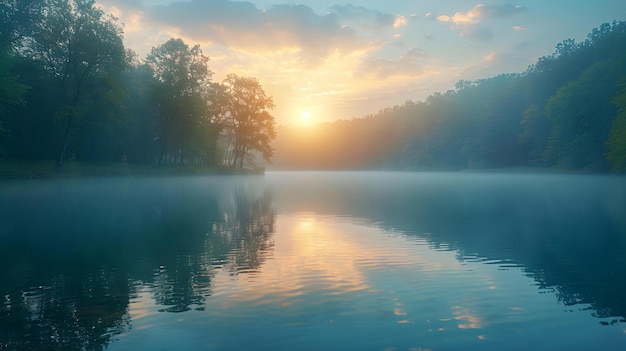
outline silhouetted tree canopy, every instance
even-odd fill
[[[626,78],[626,22],[606,23],[594,29],[582,43],[568,38],[557,45],[554,53],[540,58],[524,72],[471,81],[459,81],[454,90],[434,94],[422,101],[408,101],[367,116],[306,127],[276,127],[271,111],[275,105],[256,78],[230,75],[221,83],[213,82],[209,61],[197,45],[189,46],[180,39],[173,38],[158,46],[143,61],[123,46],[121,28],[116,19],[103,13],[92,0],[46,0],[33,2],[5,1],[0,6],[0,154],[8,159],[29,160],[56,160],[58,167],[67,159],[171,165],[235,166],[254,165],[256,155],[269,160],[277,149],[274,165],[281,168],[314,169],[452,169],[514,167],[549,167],[600,172],[613,170],[624,171],[624,149],[621,84]]]
[[[274,119],[269,112],[273,106],[271,97],[267,96],[256,79],[231,76],[222,85],[211,81],[213,73],[208,65],[209,58],[202,53],[199,45],[189,46],[180,39],[173,38],[153,48],[144,61],[124,46],[122,28],[117,19],[104,13],[93,0],[42,0],[38,1],[4,1],[0,6],[0,156],[20,160],[56,160],[56,167],[60,168],[65,160],[131,162],[136,163],[170,165],[222,166],[226,155],[238,155],[228,164],[243,167],[243,160],[254,151],[269,159],[272,155],[271,139],[275,137]],[[220,140],[227,139],[235,130],[238,136],[232,150],[220,146]]]
[[[249,77],[241,77],[234,74],[229,74],[222,84],[227,93],[226,108],[227,117],[226,128],[232,135],[232,147],[227,162],[234,167],[242,168],[247,156],[252,152],[259,152],[265,160],[269,161],[273,153],[271,141],[276,135],[274,117],[268,112],[275,107],[272,98],[267,96],[257,79]]]

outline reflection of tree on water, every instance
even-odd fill
[[[497,262],[503,266],[518,265],[537,282],[539,288],[553,291],[560,302],[566,306],[589,304],[596,317],[610,319],[601,323],[626,322],[626,301],[623,297],[626,286],[626,267],[623,255],[626,250],[626,221],[619,209],[623,200],[615,189],[605,184],[590,183],[575,190],[570,186],[555,184],[538,187],[505,187],[492,184],[475,188],[452,188],[446,192],[421,196],[417,195],[418,191],[400,196],[398,206],[386,207],[385,212],[392,220],[387,223],[412,233],[424,233],[433,246],[458,251],[458,259]]]
[[[168,256],[168,260],[162,262],[152,281],[153,294],[157,304],[167,306],[160,311],[175,312],[183,312],[194,308],[202,311],[206,298],[212,294],[211,281],[219,268],[226,268],[239,272],[248,272],[258,270],[273,245],[271,238],[274,231],[275,214],[271,206],[271,195],[268,191],[259,193],[256,184],[236,183],[217,195],[220,199],[219,216],[204,228],[195,228],[196,232],[192,234],[188,231],[195,229],[163,223],[165,227],[177,228],[179,235],[190,235],[196,239],[195,252],[181,252]],[[189,210],[186,214],[191,215],[196,212]]]
[[[268,193],[257,192],[263,180],[252,177],[236,181],[229,178],[198,178],[180,179],[111,180],[8,184],[0,190],[0,267],[9,267],[0,274],[0,350],[93,350],[102,349],[130,327],[129,300],[147,286],[164,311],[179,312],[194,308],[200,309],[211,292],[211,280],[219,267],[243,267],[247,270],[258,269],[272,245],[271,240],[275,218]],[[217,198],[231,198],[233,206],[220,206]]]
[[[594,316],[601,318],[611,318],[608,323],[615,323],[626,318],[626,302],[623,298],[623,292],[626,287],[626,266],[622,255],[626,250],[626,220],[620,216],[614,216],[616,203],[611,201],[610,189],[588,189],[575,192],[564,188],[565,194],[552,191],[546,194],[544,189],[514,194],[509,191],[498,195],[493,194],[485,198],[476,197],[473,201],[454,208],[458,218],[465,217],[456,229],[430,234],[433,243],[449,243],[452,249],[458,250],[460,260],[478,258],[506,265],[520,265],[525,272],[537,282],[540,289],[548,289],[554,292],[558,300],[565,306],[590,305]],[[516,197],[522,201],[511,200]]]
[[[0,350],[47,350],[51,349],[68,350],[99,350],[102,346],[111,342],[114,335],[129,329],[129,318],[127,314],[129,288],[125,275],[118,272],[101,270],[87,275],[55,274],[43,285],[19,291],[10,291],[4,297],[4,304],[0,308]]]
[[[213,222],[220,218],[216,202],[218,187],[212,183],[207,184],[179,182],[156,188],[155,197],[150,205],[155,223],[155,232],[142,243],[148,245],[145,255],[147,256],[146,264],[136,268],[138,272],[134,277],[141,280],[140,284],[150,285],[156,303],[164,306],[163,311],[176,312],[188,311],[194,306],[198,307],[204,303],[205,296],[210,295],[210,285],[213,274],[210,263],[204,252],[208,234]]]
[[[217,223],[214,227],[216,234],[227,240],[228,246],[233,248],[230,257],[231,269],[237,272],[252,272],[258,270],[273,247],[271,236],[274,232],[275,213],[271,206],[272,202],[271,192],[267,191],[254,197],[256,199],[250,199],[251,193],[247,189],[237,186],[232,195],[232,201],[229,207],[224,209],[223,222]]]
[[[1,190],[0,209],[0,242],[0,265],[3,269],[0,282],[0,295],[4,300],[0,307],[0,350],[98,350],[113,340],[114,336],[130,328],[127,310],[130,293],[127,272],[117,259],[108,254],[120,244],[114,220],[107,229],[101,226],[101,219],[96,215],[104,208],[112,210],[109,214],[113,219],[122,213],[108,206],[112,195],[98,192],[90,193],[88,198],[83,198],[78,188],[52,187],[45,183],[10,185],[10,192],[5,188]]]
[[[602,323],[611,323],[626,318],[626,259],[623,254],[626,250],[626,217],[623,212],[626,205],[626,185],[623,178],[548,175],[432,174],[421,174],[381,176],[379,180],[375,175],[358,177],[350,175],[312,181],[304,191],[298,182],[288,183],[281,189],[291,208],[327,213],[367,218],[384,227],[427,239],[433,248],[457,251],[459,260],[489,261],[508,266],[519,266],[538,283],[539,288],[552,290],[563,305],[589,304],[597,317],[610,318]],[[298,197],[288,196],[297,192]]]

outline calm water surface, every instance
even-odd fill
[[[519,350],[625,350],[626,342],[626,178],[602,176],[414,173],[276,173],[247,177],[142,178],[35,181],[2,181],[0,192],[0,350]]]

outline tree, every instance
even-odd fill
[[[221,150],[219,146],[220,135],[225,131],[229,123],[228,105],[229,97],[228,91],[225,85],[218,83],[211,83],[207,100],[208,110],[208,118],[203,121],[202,129],[206,131],[209,135],[209,143],[206,145],[207,149],[207,161],[212,165],[223,165],[225,160],[226,153]],[[224,158],[219,160],[221,151]]]
[[[165,43],[152,49],[146,60],[147,65],[151,68],[156,82],[155,92],[159,105],[160,120],[159,127],[159,139],[160,147],[159,164],[167,164],[169,159],[176,160],[177,155],[181,163],[184,163],[185,151],[192,149],[202,149],[202,133],[197,133],[203,121],[206,121],[209,110],[207,103],[210,87],[212,72],[208,67],[209,58],[203,55],[199,45],[190,48],[182,39],[176,39],[172,38]]]
[[[0,5],[0,140],[7,136],[10,131],[4,127],[3,122],[4,118],[7,114],[7,109],[11,106],[25,105],[24,95],[29,87],[18,82],[18,76],[13,70],[17,58],[13,51],[14,44],[32,23],[30,12],[35,5],[28,2],[13,1],[3,1]],[[0,155],[5,156],[5,150],[0,145]]]
[[[518,142],[528,147],[528,156],[530,164],[542,164],[542,155],[545,150],[551,126],[549,120],[545,114],[544,109],[535,104],[532,104],[523,111],[520,123],[522,131],[517,137]]]
[[[615,115],[615,106],[611,105],[610,99],[617,89],[618,82],[617,78],[626,71],[626,66],[619,60],[611,60],[594,64],[583,72],[578,80],[573,81],[560,88],[557,92],[548,102],[546,106],[546,113],[550,120],[552,127],[544,157],[547,162],[555,164],[565,168],[584,168],[596,170],[603,170],[607,167],[605,158],[606,150],[605,142],[609,137],[612,122]]]
[[[100,80],[110,91],[116,88],[115,75],[124,69],[126,60],[122,37],[122,30],[113,17],[107,17],[102,10],[96,7],[94,0],[47,0],[42,2],[41,19],[34,24],[31,33],[23,38],[19,50],[24,55],[40,61],[50,73],[58,80],[63,97],[62,107],[56,114],[65,124],[59,153],[56,165],[57,170],[62,167],[71,133],[74,129],[74,121],[86,114],[90,99],[95,100],[99,98],[93,89],[95,80]]]
[[[130,162],[143,163],[154,163],[157,159],[159,150],[159,146],[155,139],[158,135],[159,131],[159,113],[158,100],[154,97],[153,89],[156,83],[153,76],[153,72],[148,65],[141,63],[135,58],[131,63],[129,69],[125,71],[123,79],[124,89],[127,93],[124,100],[124,107],[123,114],[120,119],[124,122],[125,133],[121,136],[123,147],[122,155]]]
[[[41,13],[42,1],[3,0],[0,4],[0,47],[12,47],[18,44],[21,39],[32,29],[32,25],[38,21]]]
[[[234,140],[229,164],[234,167],[243,168],[246,157],[253,151],[260,152],[264,159],[269,162],[274,153],[270,142],[276,137],[276,127],[275,118],[268,112],[275,107],[272,98],[267,96],[258,80],[250,77],[242,77],[230,73],[223,82],[229,95],[227,106],[229,120],[228,127],[232,133]]]
[[[618,109],[618,116],[614,119],[609,137],[606,143],[606,146],[608,150],[606,157],[614,171],[626,171],[626,84],[623,84],[623,89],[614,97],[613,102]]]
[[[23,96],[27,90],[27,86],[18,82],[16,77],[10,70],[12,58],[7,52],[0,47],[0,141],[10,132],[5,127],[4,129],[3,121],[6,114],[6,110],[9,106],[24,105],[25,103]],[[0,145],[0,156],[5,156],[5,151]]]

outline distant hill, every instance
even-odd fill
[[[558,44],[554,53],[541,58],[522,73],[500,75],[482,80],[457,82],[455,89],[444,93],[436,93],[419,102],[410,101],[361,118],[345,120],[305,127],[289,126],[280,128],[275,144],[274,168],[334,170],[361,169],[416,170],[450,170],[516,167],[536,167],[595,172],[626,171],[626,22],[605,23],[589,33],[587,39],[581,42],[568,39]]]

